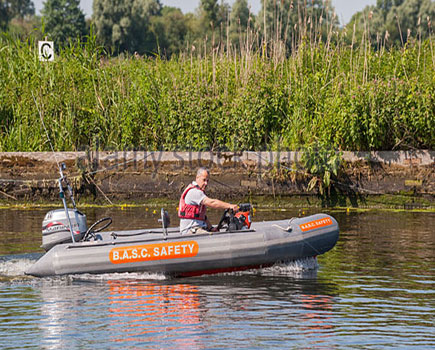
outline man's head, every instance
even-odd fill
[[[204,191],[206,188],[208,184],[209,178],[209,172],[207,168],[202,167],[197,170],[196,181],[200,189]]]

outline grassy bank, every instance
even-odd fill
[[[0,151],[50,151],[38,112],[38,107],[48,128],[55,150],[66,151],[97,147],[107,149],[159,149],[170,150],[237,149],[250,150],[286,148],[297,149],[314,142],[348,150],[434,149],[435,128],[435,47],[431,40],[410,44],[406,48],[374,51],[369,45],[361,45],[357,48],[343,44],[303,43],[289,55],[271,53],[268,57],[260,52],[231,53],[223,51],[202,52],[199,47],[171,59],[126,57],[122,58],[105,58],[92,40],[62,50],[53,62],[39,62],[35,41],[22,42],[3,36],[0,40]]]
[[[343,197],[333,206],[325,207],[322,199],[316,196],[276,196],[275,198],[271,196],[255,196],[243,198],[231,198],[231,202],[238,203],[251,203],[256,211],[267,210],[277,210],[281,211],[298,209],[303,210],[307,209],[324,210],[354,211],[377,210],[410,211],[435,212],[435,208],[433,200],[416,196],[401,194],[393,195],[389,194],[383,195],[372,195],[360,196],[357,200],[351,201],[349,198]],[[175,209],[178,205],[178,200],[173,200],[166,198],[156,198],[139,201],[126,200],[120,201],[113,200],[111,204],[101,198],[97,200],[82,198],[76,203],[79,208],[91,208],[95,207],[116,208],[123,210],[134,207],[143,207],[148,212],[158,214],[161,207]],[[40,200],[28,202],[24,201],[20,201],[0,200],[0,209],[26,209],[63,207],[60,200],[54,201]]]

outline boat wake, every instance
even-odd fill
[[[170,278],[162,273],[133,272],[125,272],[121,273],[117,273],[95,274],[90,274],[70,275],[71,278],[76,281],[89,282],[102,282],[114,280],[121,281],[119,280],[138,281],[157,281],[166,280]]]
[[[316,276],[319,265],[316,258],[311,257],[287,262],[282,262],[274,264],[273,266],[243,271],[222,273],[218,275],[253,275],[253,274],[265,276],[284,276],[298,278],[311,278]],[[25,271],[32,266],[42,254],[28,254],[24,255],[14,255],[0,257],[0,281],[10,281],[19,278],[32,279],[35,278],[25,275]],[[133,272],[126,272],[124,273],[88,274],[74,274],[67,276],[62,276],[74,281],[93,282],[102,282],[112,280],[148,280],[159,281],[171,279],[171,277],[161,273]],[[61,278],[58,275],[57,279]]]
[[[43,254],[26,254],[24,255],[18,255],[0,256],[0,281],[14,281],[20,278],[31,279],[35,279],[34,277],[25,275],[25,271],[29,269]],[[46,277],[43,279],[64,279],[66,278],[74,281],[84,281],[95,282],[113,280],[167,280],[169,277],[161,273],[150,273],[144,272],[130,273],[126,272],[124,273],[90,274],[74,274],[66,276],[58,276]]]
[[[279,262],[269,267],[265,267],[259,268],[240,271],[228,272],[218,274],[221,275],[229,276],[233,275],[256,275],[268,277],[273,276],[282,276],[296,278],[300,279],[309,278],[315,278],[317,275],[317,271],[319,266],[316,257],[309,257],[296,260],[289,261],[283,262]]]
[[[224,275],[231,276],[255,274],[265,276],[284,276],[296,278],[311,278],[317,276],[318,263],[316,257],[312,257],[291,261],[277,263],[270,267],[241,271],[218,273],[215,275]],[[70,275],[72,279],[77,281],[100,282],[115,280],[126,280],[130,281],[134,280],[138,281],[142,280],[146,281],[149,280],[160,281],[173,279],[173,277],[160,273],[152,273],[142,272],[132,273],[126,272],[124,273],[90,274]]]
[[[25,255],[16,255],[4,256],[0,257],[0,281],[10,280],[14,279],[18,277],[25,277],[25,271],[32,266],[35,262],[42,254],[27,254]]]
[[[284,275],[297,278],[304,278],[315,277],[319,266],[316,257],[308,257],[310,258],[305,258],[287,262],[281,262],[267,268],[263,268],[260,272],[264,275],[270,275],[275,276],[280,275]]]

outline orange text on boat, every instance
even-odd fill
[[[318,228],[331,225],[333,224],[332,220],[330,218],[326,217],[327,218],[324,218],[301,224],[299,225],[301,229],[303,232]]]
[[[110,261],[115,264],[157,260],[182,258],[195,257],[198,253],[199,247],[197,241],[182,241],[180,242],[174,242],[140,245],[113,248],[109,254]]]

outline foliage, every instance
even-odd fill
[[[30,0],[0,0],[0,30],[4,30],[13,18],[18,18],[22,19],[28,16],[33,16],[35,12],[34,3]]]
[[[337,178],[341,163],[342,153],[337,151],[327,144],[315,144],[317,143],[308,145],[303,149],[302,158],[302,164],[307,171],[312,177],[308,185],[308,192],[316,188],[321,196],[329,193],[331,186],[331,178]]]
[[[40,31],[41,24],[41,20],[39,16],[31,16],[26,18],[22,18],[16,17],[10,21],[8,28],[8,34],[12,36],[20,38],[22,40],[27,40],[31,36],[40,39],[44,37]]]
[[[50,129],[50,136],[56,150],[67,151],[94,148],[97,142],[103,149],[224,150],[298,149],[314,143],[344,150],[388,150],[422,148],[434,149],[435,121],[435,50],[433,40],[411,43],[406,48],[377,51],[366,45],[357,50],[344,44],[337,46],[307,41],[301,41],[288,57],[271,51],[264,55],[262,51],[249,50],[230,55],[224,50],[202,51],[200,47],[165,59],[128,56],[111,58],[103,56],[93,37],[87,38],[84,43],[75,43],[61,51],[53,63],[38,61],[37,43],[31,40],[24,42],[3,35],[0,40],[0,151],[46,151],[50,149],[40,121],[39,110]]]
[[[435,17],[435,3],[431,0],[379,0],[375,6],[368,6],[362,11],[355,14],[346,28],[347,32],[353,35],[346,39],[355,43],[359,43],[363,40],[365,35],[368,36],[371,45],[378,48],[381,46],[387,47],[392,46],[401,47],[409,41],[429,38],[432,32],[432,27],[431,22]]]
[[[88,35],[92,25],[99,41],[108,51],[118,55],[128,52],[151,56],[158,54],[165,57],[169,57],[174,54],[180,54],[188,48],[193,48],[210,51],[225,45],[228,55],[233,55],[232,51],[255,50],[273,51],[287,56],[304,41],[338,45],[344,42],[357,48],[364,42],[378,50],[404,46],[409,41],[414,42],[427,39],[433,32],[432,21],[435,16],[435,2],[430,0],[378,0],[376,6],[368,6],[362,11],[354,15],[350,23],[344,28],[338,27],[338,20],[330,1],[316,0],[303,0],[261,1],[262,8],[258,16],[250,13],[247,0],[234,0],[230,8],[229,1],[202,0],[194,13],[183,14],[179,9],[162,5],[160,0],[94,0],[93,18],[88,20],[85,31]],[[23,37],[31,32],[35,21],[33,4],[31,0],[0,0],[0,30],[5,29],[13,17],[21,19],[8,26],[10,33],[17,34]],[[55,38],[57,47],[61,47],[83,35],[83,24],[80,18],[80,31],[71,31],[68,27],[78,27],[69,19],[53,17],[49,22],[46,15],[44,26],[48,29],[62,32],[61,42]],[[50,3],[66,4],[79,10],[75,4],[80,0],[49,0],[46,5]],[[66,8],[60,13],[73,11]]]
[[[159,0],[94,0],[93,5],[93,21],[99,42],[106,47],[114,49],[118,53],[126,51],[132,53],[137,52],[140,54],[156,52],[157,48],[155,35],[151,29],[152,16],[160,15],[161,7]]]
[[[225,1],[209,0],[201,0],[198,8],[194,14],[187,14],[186,16],[188,24],[188,32],[185,38],[185,44],[197,46],[204,45],[209,49],[217,42],[226,42],[227,25],[229,20],[230,6]]]
[[[218,0],[200,0],[200,9],[202,13],[204,24],[205,22],[205,27],[209,27],[210,26],[215,27],[218,23],[218,15],[219,9]]]
[[[248,7],[247,0],[236,0],[233,5],[231,10],[230,17],[230,24],[228,30],[229,39],[232,44],[235,48],[239,48],[243,46],[243,41],[245,41],[247,30],[252,30],[253,25],[252,16]]]
[[[42,12],[45,31],[49,38],[55,42],[58,47],[66,46],[70,40],[81,39],[86,33],[86,26],[84,14],[80,8],[80,0],[46,0]]]
[[[320,34],[320,38],[326,39],[326,34],[329,28],[338,26],[338,21],[334,13],[334,9],[328,1],[318,0],[306,1],[302,0],[296,1],[290,0],[276,1],[268,0],[262,3],[262,7],[258,16],[257,27],[266,43],[272,43],[282,41],[288,49],[296,46],[294,45],[313,33]]]
[[[184,49],[184,39],[188,31],[188,27],[186,19],[180,9],[172,7],[164,6],[161,12],[161,16],[155,16],[152,18],[151,29],[155,36],[159,47],[163,52],[164,56],[168,57],[181,51]]]

